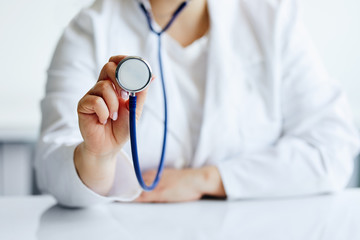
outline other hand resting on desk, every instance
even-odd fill
[[[220,197],[226,197],[226,195],[218,169],[214,166],[207,166],[202,168],[192,169],[164,169],[163,173],[158,186],[152,192],[144,192],[135,200],[138,202],[174,202],[195,201],[206,195]],[[156,174],[156,170],[150,170],[143,174],[144,181],[148,184],[152,182]]]

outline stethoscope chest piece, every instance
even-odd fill
[[[152,77],[152,72],[150,67],[148,63],[143,59],[139,57],[130,56],[123,59],[117,66],[115,74],[116,80],[119,86],[124,90],[130,93],[128,104],[129,108],[129,122],[130,140],[131,150],[135,173],[138,180],[140,186],[146,191],[150,191],[154,189],[157,185],[159,181],[161,173],[163,169],[164,165],[164,160],[167,126],[167,118],[165,113],[164,128],[164,138],[161,158],[156,176],[152,184],[147,186],[142,177],[139,160],[137,148],[136,129],[136,115],[137,97],[136,93],[140,92],[147,88],[151,81]]]
[[[118,65],[116,71],[116,78],[117,82],[122,89],[130,93],[134,93],[142,91],[150,84],[152,76],[152,72],[149,64],[143,59],[139,57],[130,56],[123,59]]]

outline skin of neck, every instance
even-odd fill
[[[185,47],[189,45],[196,40],[206,34],[209,28],[209,16],[207,6],[207,0],[191,0],[178,16],[175,20],[171,27],[168,29],[167,33],[181,45]],[[180,5],[180,4],[186,0],[149,0],[152,8],[152,13],[155,21],[162,27],[166,25],[171,18],[174,12]]]

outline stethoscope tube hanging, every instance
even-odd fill
[[[171,25],[179,14],[187,4],[187,0],[179,6],[166,26],[159,32],[158,32],[153,29],[151,16],[142,3],[140,3],[140,7],[143,11],[146,17],[150,30],[158,36],[158,57],[160,74],[162,86],[164,103],[164,124],[163,143],[161,156],[156,176],[152,184],[148,185],[144,182],[142,175],[138,157],[136,134],[136,110],[137,98],[135,94],[137,92],[143,91],[150,83],[152,76],[151,68],[145,60],[139,57],[128,57],[122,60],[118,65],[116,71],[116,80],[121,88],[130,93],[129,100],[129,117],[130,139],[132,156],[136,177],[141,187],[146,191],[151,191],[158,185],[164,166],[167,132],[167,120],[168,116],[167,111],[167,99],[161,53],[161,36]]]

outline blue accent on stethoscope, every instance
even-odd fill
[[[167,108],[167,101],[165,83],[163,69],[161,49],[161,36],[172,24],[181,11],[182,11],[187,4],[187,0],[181,4],[173,14],[170,20],[164,28],[159,32],[154,30],[150,13],[146,9],[144,5],[140,2],[140,7],[143,11],[146,17],[148,24],[150,30],[158,36],[158,57],[160,74],[162,86],[164,103],[164,124],[163,143],[160,161],[155,179],[151,185],[147,185],[144,181],[141,173],[137,150],[136,131],[136,102],[137,98],[134,94],[130,94],[129,99],[129,111],[130,135],[131,149],[135,172],[138,181],[141,187],[146,191],[151,191],[158,185],[164,166],[167,132],[167,123],[168,119]]]

